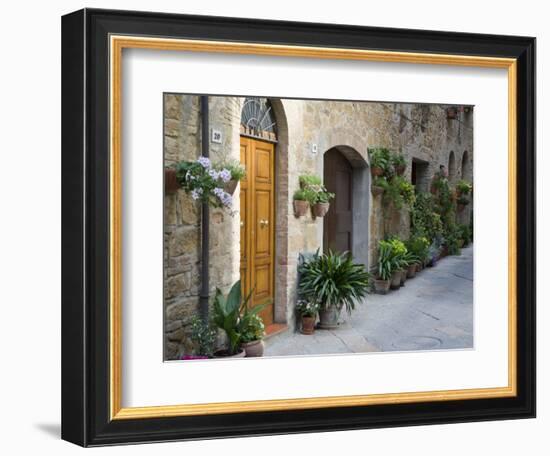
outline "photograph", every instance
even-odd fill
[[[164,215],[164,335],[164,360],[184,362],[233,358],[314,356],[395,352],[474,349],[474,149],[474,105],[336,100],[178,93],[163,93]]]

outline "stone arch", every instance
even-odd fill
[[[353,233],[357,234],[352,236],[352,253],[355,261],[363,263],[368,270],[369,264],[369,240],[370,232],[369,225],[370,203],[370,176],[367,154],[363,155],[353,146],[344,143],[325,149],[324,156],[330,151],[338,151],[349,163],[352,169],[352,225]]]
[[[449,182],[453,183],[455,181],[456,177],[456,163],[454,151],[451,151],[449,155],[447,171],[448,171],[448,176]]]

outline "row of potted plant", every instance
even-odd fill
[[[390,178],[396,175],[400,176],[404,174],[407,164],[404,155],[397,153],[392,153],[389,149],[381,147],[369,148],[368,151],[369,156],[371,173],[373,177],[379,177],[383,176],[387,178]]]
[[[317,317],[319,317],[319,329],[334,329],[338,327],[338,322],[341,312],[345,308],[348,313],[352,312],[357,304],[369,293],[371,286],[371,276],[366,270],[363,264],[353,262],[353,258],[348,252],[336,253],[329,251],[325,254],[320,254],[318,250],[309,260],[300,256],[298,293],[300,298],[296,307],[296,313],[301,317],[302,329],[303,334],[313,334]]]
[[[214,163],[207,157],[200,156],[196,161],[180,161],[173,167],[165,169],[165,190],[168,195],[182,189],[195,200],[205,202],[214,207],[230,208],[233,203],[233,195],[239,181],[245,177],[246,173],[245,167],[238,160],[230,160]]]
[[[191,340],[194,346],[193,353],[184,355],[181,359],[200,359],[234,357],[258,357],[263,356],[264,348],[263,339],[265,335],[265,328],[262,318],[258,315],[265,307],[266,303],[250,307],[250,301],[253,291],[251,291],[243,300],[240,279],[231,288],[227,296],[222,293],[220,289],[216,289],[211,319],[207,322],[198,317],[193,318],[191,329]],[[219,330],[225,334],[225,341],[221,347],[217,345]]]
[[[334,198],[334,193],[328,192],[319,176],[306,174],[299,177],[300,188],[293,195],[295,217],[305,216],[310,209],[314,217],[321,217],[325,216],[329,209],[330,205],[330,200]]]

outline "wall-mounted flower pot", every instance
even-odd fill
[[[374,197],[381,195],[384,191],[383,187],[382,187],[371,185],[371,193],[372,193]]]
[[[406,169],[406,165],[397,165],[399,166],[395,166],[395,170],[396,174],[400,176],[403,175]]]
[[[374,281],[375,293],[385,295],[389,291],[390,285],[390,280],[375,279]]]
[[[338,322],[340,311],[334,306],[327,307],[329,308],[319,310],[320,323],[319,326],[322,329],[336,329],[338,326]]]
[[[458,111],[456,107],[448,107],[446,110],[447,119],[452,120],[456,119],[458,115]]]
[[[232,179],[224,185],[224,191],[230,194],[231,195],[233,195],[235,191],[239,181]]]
[[[312,212],[315,217],[324,217],[328,211],[330,206],[330,203],[317,203],[312,206]]]
[[[313,334],[315,330],[315,325],[316,317],[302,316],[301,319],[301,330],[302,334],[309,335]]]
[[[369,169],[371,169],[371,175],[375,177],[378,176],[382,176],[384,172],[383,168],[375,166],[373,166]]]
[[[181,188],[176,176],[176,170],[171,168],[165,168],[165,193],[168,194],[172,194],[174,193]]]
[[[262,357],[264,352],[264,348],[265,346],[263,340],[257,340],[241,344],[241,348],[245,350],[245,357]]]
[[[306,216],[310,206],[308,201],[298,200],[294,200],[293,205],[294,203],[294,212],[296,217]]]
[[[390,288],[394,290],[400,288],[401,284],[401,272],[399,271],[394,271],[392,274],[390,286]]]

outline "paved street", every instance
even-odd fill
[[[313,336],[307,336],[297,332],[288,332],[274,336],[266,340],[265,356],[301,355],[345,353],[377,351],[399,351],[473,348],[473,245],[462,250],[462,256],[449,256],[443,259],[433,268],[427,268],[417,274],[415,278],[407,280],[404,287],[384,295],[371,294],[350,316],[342,312],[340,327],[335,330],[316,330]]]

